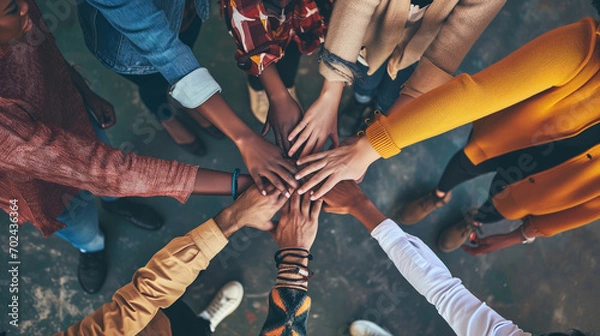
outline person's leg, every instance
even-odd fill
[[[104,249],[105,240],[104,235],[100,229],[98,218],[98,210],[93,195],[87,191],[80,191],[67,206],[65,210],[57,217],[58,221],[65,224],[67,227],[60,230],[54,234],[67,241],[82,252],[96,252]]]
[[[105,244],[105,237],[99,226],[98,215],[98,211],[92,194],[86,191],[80,191],[71,201],[63,212],[57,218],[58,221],[66,225],[66,227],[56,232],[55,235],[65,240],[80,251],[78,270],[78,279],[83,290],[90,294],[95,293],[101,288],[105,280],[107,272],[107,263],[104,250]]]
[[[209,321],[205,319],[197,317],[190,307],[185,304],[181,298],[169,307],[162,310],[169,319],[171,327],[172,336],[187,336],[191,335],[198,336],[208,336],[212,335]]]
[[[447,165],[438,184],[437,188],[423,196],[406,204],[402,209],[399,216],[399,221],[403,224],[407,225],[414,224],[420,221],[435,210],[442,207],[450,201],[451,195],[451,189],[463,182],[484,174],[495,171],[498,163],[496,159],[489,160],[476,165],[471,162],[464,152],[464,150],[459,150],[451,159]]]
[[[466,155],[463,148],[452,157],[446,167],[438,184],[437,191],[438,191],[444,194],[449,192],[456,186],[466,181],[481,175],[495,171],[498,168],[499,160],[493,159],[485,161],[475,166]]]
[[[364,104],[368,104],[374,99],[377,94],[379,86],[387,75],[387,61],[378,69],[371,75],[367,75],[369,68],[357,61],[357,65],[361,71],[363,78],[356,78],[353,85],[354,97],[357,103]]]
[[[286,48],[284,56],[275,65],[282,81],[288,90],[293,99],[300,103],[295,90],[295,80],[300,60],[301,54],[295,41],[292,41]],[[260,80],[257,76],[247,75],[247,80],[250,102],[250,108],[254,116],[262,123],[266,122],[269,106],[269,101],[263,86]]]
[[[382,80],[378,87],[377,92],[375,107],[383,113],[386,114],[399,97],[403,86],[413,73],[416,68],[418,63],[416,63],[398,72],[396,77],[393,81],[386,70]]]

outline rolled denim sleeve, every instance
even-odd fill
[[[194,108],[200,105],[210,98],[215,93],[222,90],[205,68],[201,68],[191,49],[180,40],[177,32],[170,28],[168,19],[163,11],[156,7],[152,1],[108,0],[86,0],[99,10],[113,27],[130,40],[138,52],[157,68],[169,83],[174,86],[173,97],[186,107]]]
[[[190,109],[198,107],[216,93],[221,92],[221,88],[217,82],[212,77],[206,68],[198,68],[187,75],[170,88],[170,95],[183,106]]]

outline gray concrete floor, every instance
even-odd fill
[[[539,239],[532,245],[514,247],[476,258],[461,251],[441,256],[453,273],[462,279],[470,290],[505,317],[518,323],[524,329],[536,333],[573,328],[599,332],[600,267],[598,263],[600,225],[595,223],[551,238]],[[151,256],[174,237],[184,234],[232,202],[229,197],[192,197],[185,206],[168,197],[143,200],[159,210],[167,219],[167,225],[158,232],[142,231],[109,214],[101,212],[101,222],[107,234],[110,268],[107,281],[98,295],[87,295],[80,290],[76,277],[77,251],[57,237],[43,238],[32,225],[26,225],[20,229],[21,260],[21,327],[17,330],[7,325],[8,279],[4,273],[1,278],[1,332],[7,330],[9,335],[49,335],[67,328],[109,300],[116,289],[129,282],[134,271],[145,264]],[[363,227],[354,218],[322,214],[311,267],[316,273],[309,290],[313,303],[308,324],[309,335],[346,335],[349,324],[356,319],[371,319],[398,335],[453,335],[452,331],[431,306],[408,285]],[[229,140],[215,141],[203,136],[210,148],[209,155],[200,159],[192,157],[177,147],[164,132],[153,125],[133,86],[101,66],[86,50],[74,11],[58,16],[48,4],[62,1],[39,1],[53,28],[58,44],[68,60],[79,65],[95,90],[113,103],[117,110],[118,124],[108,132],[114,146],[134,147],[136,153],[197,164],[204,167],[229,171],[244,165],[235,146]],[[241,307],[217,328],[216,335],[256,335],[266,317],[268,293],[276,277],[271,255],[277,248],[268,235],[245,229],[234,236],[228,246],[190,287],[183,299],[196,311],[201,311],[223,283],[235,279],[244,283],[246,295]],[[450,156],[465,143],[470,127],[467,126],[410,147],[392,159],[379,161],[370,168],[362,187],[377,205],[393,218],[402,204],[434,186]],[[596,13],[586,0],[510,0],[464,61],[459,71],[473,73],[493,63],[545,31]],[[233,61],[234,46],[214,5],[212,17],[203,28],[194,53],[221,84],[227,101],[254,130],[260,131],[261,125],[252,117],[248,107],[244,76]],[[465,209],[480,204],[483,190],[487,190],[490,179],[486,176],[457,187],[450,204],[427,218],[423,223],[405,229],[433,246],[440,229],[456,220]],[[318,95],[316,57],[303,57],[297,83],[299,96],[306,107]],[[7,230],[0,230],[0,239],[4,252],[7,248]]]

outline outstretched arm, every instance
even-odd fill
[[[452,276],[447,268],[439,258],[418,238],[405,233],[395,222],[386,218],[364,194],[355,182],[345,181],[339,184],[329,193],[324,198],[326,211],[341,214],[351,214],[361,221],[380,245],[405,279],[438,310],[439,314],[445,319],[458,336],[501,336],[532,335],[524,332],[511,322],[506,320],[478,299],[462,285],[461,280]]]
[[[308,282],[312,274],[308,267],[308,263],[311,257],[310,250],[317,234],[318,224],[318,218],[322,205],[322,201],[312,203],[308,197],[302,197],[295,192],[286,206],[282,210],[279,224],[272,235],[280,248],[276,255],[276,259],[278,270],[277,282],[269,297],[269,313],[260,334],[262,336],[306,335],[306,325],[311,305],[311,300],[307,293]]]
[[[315,174],[305,185],[313,187],[327,179],[326,183],[315,193],[316,197],[320,197],[341,180],[355,179],[358,171],[365,172],[372,159],[357,167],[353,165],[366,155],[371,156],[374,150],[379,157],[388,158],[399,153],[402,148],[430,138],[471,122],[493,114],[530,98],[546,90],[563,85],[571,80],[587,62],[594,52],[596,24],[593,19],[587,18],[579,22],[556,29],[539,37],[497,63],[472,76],[462,74],[446,84],[421,96],[410,103],[392,110],[387,117],[380,114],[376,115],[374,122],[366,129],[366,137],[357,142],[355,148],[349,149],[345,146],[322,153],[312,154],[299,160],[299,164],[310,164],[297,175],[303,176],[322,169],[322,173]],[[366,141],[371,147],[362,146]],[[308,186],[300,190],[305,193]]]
[[[176,238],[153,256],[146,266],[136,271],[131,282],[115,292],[113,300],[57,336],[72,336],[87,335],[91,336],[112,335],[136,335],[146,327],[155,317],[164,319],[163,313],[158,313],[160,308],[168,307],[177,300],[197,277],[200,271],[206,269],[211,259],[219,253],[226,245],[230,236],[245,226],[249,226],[266,231],[273,229],[272,217],[285,203],[287,199],[276,192],[272,192],[268,197],[260,197],[257,188],[251,188],[246,192],[233,204],[218,215],[182,237]]]

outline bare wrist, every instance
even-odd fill
[[[376,161],[381,157],[377,151],[373,147],[366,136],[361,136],[355,145],[356,147],[356,151],[365,168],[371,164]]]
[[[242,227],[238,223],[237,219],[235,217],[234,212],[228,208],[226,208],[214,218],[214,220],[225,236],[228,238],[240,229]]]
[[[246,129],[240,132],[236,133],[232,140],[238,148],[239,149],[244,146],[249,144],[250,145],[254,142],[256,137],[258,137],[259,136],[255,133],[249,128]]]
[[[344,82],[336,82],[325,79],[322,86],[321,95],[324,96],[328,96],[341,98],[343,92],[344,86]]]

